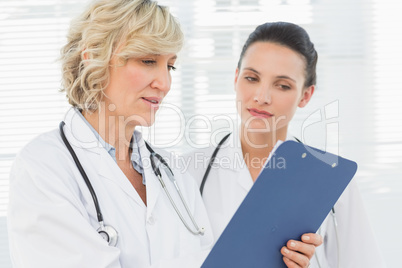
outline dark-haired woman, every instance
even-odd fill
[[[281,141],[294,139],[288,132],[288,126],[298,107],[303,108],[308,104],[315,90],[316,76],[317,53],[306,31],[295,24],[283,22],[261,24],[251,33],[242,50],[235,75],[235,87],[237,108],[241,123],[238,130],[233,132],[223,144],[217,154],[206,181],[202,183],[206,170],[206,165],[199,162],[200,158],[209,160],[215,150],[214,146],[186,155],[190,160],[189,170],[203,188],[203,199],[210,218],[215,239],[219,237],[257,178],[266,161]],[[301,237],[303,242],[291,240],[281,249],[287,267],[305,267],[311,261],[311,267],[337,267],[348,268],[382,267],[382,260],[366,217],[360,195],[354,182],[351,182],[333,209],[337,212],[337,227],[332,215],[329,215],[322,225],[319,232],[324,239],[323,246],[318,247],[314,258],[314,247],[320,245],[321,237],[316,234],[305,234]]]

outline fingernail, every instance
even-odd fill
[[[287,255],[289,252],[290,251],[286,248],[284,248],[284,251]]]
[[[296,245],[293,241],[292,243],[291,241],[290,246],[294,248]]]
[[[310,241],[310,236],[305,235],[304,234],[303,239],[308,241],[309,239]]]

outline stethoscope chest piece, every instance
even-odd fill
[[[105,225],[104,226],[102,222],[101,225],[97,230],[97,231],[106,242],[108,242],[109,246],[116,246],[118,238],[118,234],[116,230],[111,226]]]

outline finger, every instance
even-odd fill
[[[283,260],[287,267],[290,268],[299,268],[302,266],[300,266],[291,260],[286,257],[283,257]]]
[[[304,255],[310,260],[313,256],[315,252],[315,246],[311,244],[309,244],[299,241],[293,240],[289,240],[287,243],[288,250],[289,249],[293,251],[296,251]]]
[[[321,235],[313,233],[307,233],[302,235],[301,240],[306,243],[311,244],[317,247],[318,246],[319,246],[323,243],[323,239]]]
[[[293,262],[298,265],[293,267],[308,267],[310,262],[308,257],[305,255],[295,251],[291,250],[290,249],[286,247],[282,247],[281,251],[282,255],[288,259],[292,262]],[[292,266],[288,266],[288,267],[292,267]]]

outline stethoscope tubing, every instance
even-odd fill
[[[66,122],[62,121],[61,121],[59,125],[60,134],[64,143],[68,149],[72,156],[76,165],[80,172],[89,190],[93,200],[96,209],[98,222],[103,224],[103,217],[96,194],[89,179],[84,170],[78,158],[70,144],[67,139],[64,133],[63,128]]]
[[[181,200],[185,207],[186,211],[188,214],[193,224],[196,229],[196,231],[193,231],[189,226],[180,212],[172,198],[161,176],[159,175],[157,175],[158,178],[164,190],[176,212],[179,217],[185,226],[188,230],[189,231],[195,235],[202,235],[204,234],[204,230],[199,228],[190,212],[186,203],[187,202],[185,202],[180,190],[178,192]]]
[[[150,147],[148,143],[145,142],[146,146],[150,153],[151,157],[151,162],[152,168],[167,196],[170,202],[174,208],[177,214],[185,226],[192,234],[197,235],[203,235],[205,231],[204,228],[199,228],[187,205],[179,187],[177,184],[172,171],[166,161]],[[117,231],[113,227],[109,226],[105,226],[103,222],[103,216],[100,208],[98,199],[92,185],[79,160],[73,149],[68,141],[66,137],[63,128],[66,122],[62,121],[59,125],[60,134],[63,141],[70,153],[89,190],[93,200],[96,209],[98,222],[99,222],[100,226],[98,230],[99,233],[104,233],[109,236],[107,229],[115,233],[115,235],[112,235],[113,239],[112,243],[114,246],[117,242]],[[174,184],[177,191],[186,211],[190,218],[193,224],[197,231],[193,231],[189,226],[180,212],[172,198],[164,182],[159,168],[155,162],[155,157],[167,169],[166,172],[170,172],[172,176],[168,176]]]
[[[182,194],[179,186],[174,178],[174,175],[168,164],[166,162],[159,154],[155,153],[153,149],[146,143],[147,148],[150,152],[151,158],[151,165],[154,172],[161,184],[164,190],[176,212],[179,217],[185,226],[189,231],[195,235],[203,235],[205,231],[203,228],[200,229],[197,224],[188,207]],[[155,158],[159,160],[168,170],[165,172],[170,172],[172,176],[168,176],[172,181],[179,196],[183,205],[184,205],[186,211],[196,230],[197,231],[193,231],[189,226],[180,212],[172,198],[164,182],[159,168],[155,162]]]

